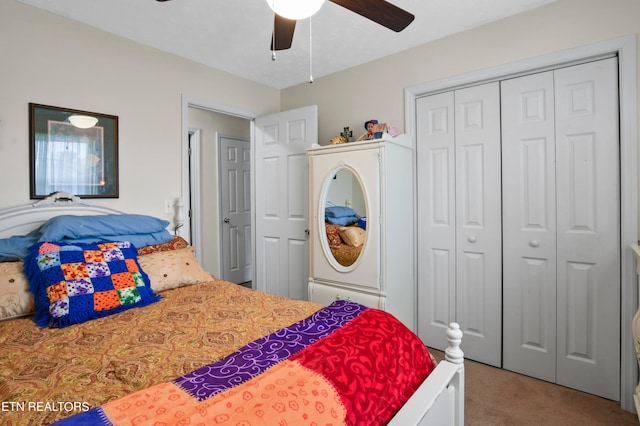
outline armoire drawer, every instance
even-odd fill
[[[384,297],[377,295],[365,293],[350,289],[346,289],[341,287],[313,282],[309,285],[310,301],[326,305],[328,305],[337,300],[349,300],[373,308],[384,309]]]

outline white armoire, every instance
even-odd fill
[[[415,266],[413,150],[410,139],[406,134],[393,137],[385,133],[382,139],[324,146],[315,145],[308,150],[310,177],[311,232],[310,276],[308,288],[310,300],[327,305],[338,299],[346,299],[390,312],[411,329],[415,331],[416,317],[415,301],[416,287]],[[358,215],[367,219],[364,243],[356,260],[349,267],[339,263],[330,249],[325,224],[325,207],[338,205],[355,209]],[[343,190],[336,197],[334,187],[346,179],[350,179],[349,191]]]
[[[417,123],[418,265],[419,334],[428,345],[442,346],[438,336],[449,321],[458,321],[465,334],[466,357],[618,401],[620,393],[620,190],[618,112],[617,58],[609,58],[431,95],[416,100]]]

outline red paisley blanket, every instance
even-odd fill
[[[61,421],[63,425],[95,424],[114,425],[174,424],[179,425],[295,425],[307,424],[358,425],[378,425],[388,422],[434,368],[432,359],[420,339],[390,314],[347,301],[338,301],[299,322],[248,344],[224,359],[201,368],[174,380],[154,386]]]

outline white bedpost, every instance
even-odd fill
[[[447,329],[446,334],[449,345],[445,351],[445,358],[446,360],[455,364],[462,364],[464,355],[462,350],[460,349],[460,345],[463,334],[458,324],[452,321]]]
[[[445,360],[458,366],[457,382],[458,382],[454,392],[456,393],[455,399],[455,425],[464,425],[464,363],[464,354],[460,347],[460,345],[463,334],[458,323],[454,322],[450,323],[446,333],[449,345],[445,351]]]

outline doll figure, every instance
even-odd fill
[[[358,140],[370,140],[380,138],[382,137],[382,132],[379,127],[378,120],[373,119],[365,122],[364,126],[368,133],[363,134]]]

